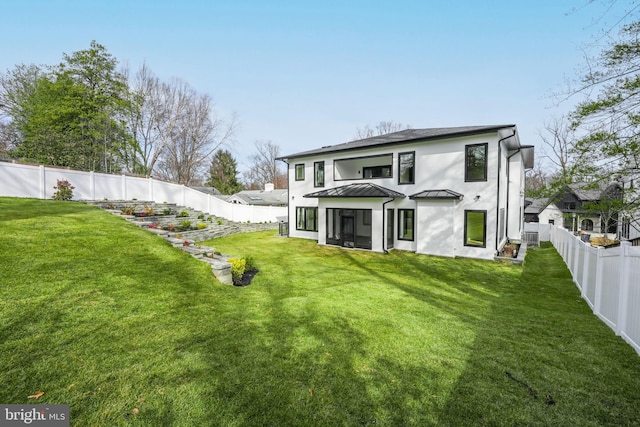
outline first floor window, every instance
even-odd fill
[[[414,238],[415,224],[414,226],[415,211],[412,209],[398,209],[398,240],[409,240],[413,242]]]
[[[296,207],[296,230],[313,231],[317,231],[317,207]]]
[[[295,167],[295,180],[298,181],[304,181],[305,177],[305,165],[303,164],[296,164]]]
[[[587,231],[593,231],[594,225],[593,221],[590,219],[584,219],[583,221],[582,219],[581,226],[582,230]]]
[[[464,232],[464,245],[469,246],[486,247],[486,211],[465,211]]]

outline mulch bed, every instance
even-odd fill
[[[252,281],[259,271],[257,268],[251,268],[253,269],[246,270],[243,275],[241,279],[238,281],[234,281],[233,285],[236,286],[248,286]]]

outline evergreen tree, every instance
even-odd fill
[[[228,150],[220,149],[213,156],[209,172],[210,173],[210,177],[206,184],[208,186],[212,186],[214,187],[223,194],[234,194],[243,189],[243,185],[239,182],[238,177],[237,163],[236,161]]]

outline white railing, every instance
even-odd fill
[[[277,222],[279,217],[287,217],[287,208],[278,206],[260,206],[233,204],[185,186],[147,178],[78,171],[69,169],[0,162],[0,196],[48,199],[57,191],[53,188],[59,180],[67,180],[75,187],[73,191],[74,200],[130,200],[135,199],[147,201],[174,203],[195,209],[233,221],[258,223],[263,222]]]
[[[581,294],[596,315],[626,341],[640,354],[640,247],[633,247],[630,242],[621,242],[621,246],[608,249],[600,247],[593,247],[561,228],[551,226],[551,241],[566,263]]]

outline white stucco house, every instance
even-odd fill
[[[288,164],[288,202],[289,236],[316,240],[320,245],[330,245],[384,252],[394,249],[441,256],[491,259],[508,239],[520,239],[523,231],[524,196],[524,171],[533,167],[534,148],[521,144],[515,124],[421,129],[411,129],[284,156],[279,158]]]

